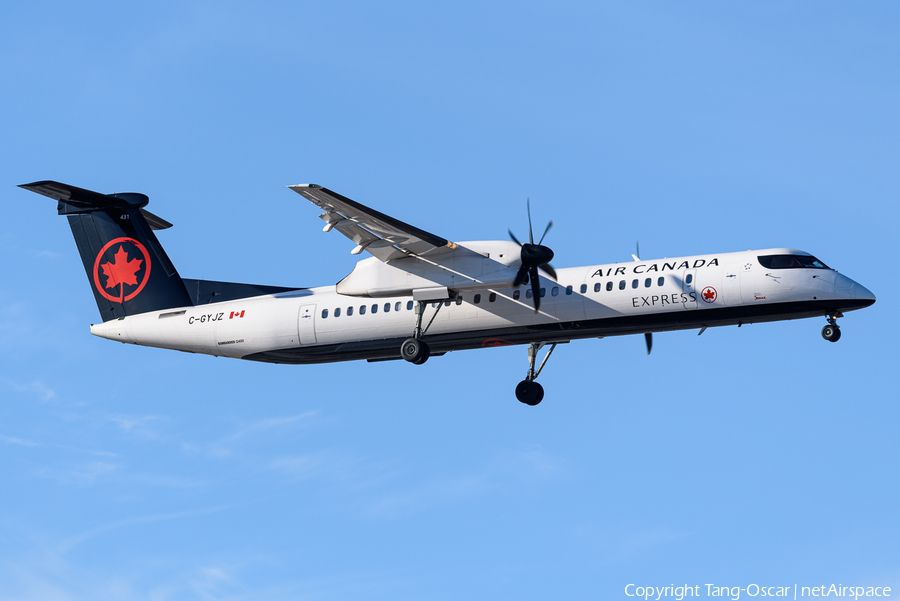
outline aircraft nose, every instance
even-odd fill
[[[870,304],[874,303],[876,299],[874,294],[862,285],[855,282],[851,285],[851,298],[866,301]]]

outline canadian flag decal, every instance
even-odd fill
[[[244,316],[245,311],[243,310],[241,311],[232,311],[229,316],[229,319],[239,318],[243,318]]]

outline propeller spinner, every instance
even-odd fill
[[[532,224],[530,212],[530,198],[527,202],[527,207],[529,226],[529,243],[523,244],[516,238],[512,231],[508,230],[511,239],[521,247],[521,266],[516,275],[513,286],[518,287],[525,283],[526,279],[530,280],[536,314],[540,307],[540,283],[538,269],[542,270],[555,280],[557,276],[555,271],[549,263],[554,257],[553,251],[548,247],[542,245],[543,240],[554,223],[549,222],[543,234],[537,244],[534,243]]]

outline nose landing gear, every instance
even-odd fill
[[[839,313],[827,315],[828,324],[822,328],[821,334],[824,339],[831,342],[837,342],[841,336],[841,331],[836,322],[837,318],[843,315]]]
[[[520,402],[530,406],[534,406],[540,403],[544,395],[543,387],[539,383],[532,381],[526,379],[517,384],[515,391],[516,397]]]
[[[517,385],[515,390],[516,398],[521,402],[530,406],[534,406],[538,404],[542,401],[544,394],[543,387],[535,381],[558,343],[553,343],[537,369],[535,369],[536,357],[538,352],[546,343],[531,343],[528,350],[529,368],[526,378]]]

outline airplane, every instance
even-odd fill
[[[272,363],[311,364],[364,359],[371,362],[402,359],[417,365],[452,351],[528,344],[528,371],[514,391],[519,402],[534,406],[543,400],[544,389],[536,380],[557,344],[583,339],[644,333],[649,355],[654,332],[709,328],[825,316],[822,338],[836,343],[842,335],[836,320],[846,312],[872,306],[876,297],[865,287],[830,268],[808,252],[784,248],[646,260],[635,254],[632,262],[555,269],[549,264],[555,253],[542,243],[553,222],[535,244],[528,205],[529,241],[521,244],[510,229],[510,240],[452,242],[377,211],[316,184],[288,186],[323,211],[324,232],[337,231],[353,241],[352,255],[370,254],[336,285],[307,288],[248,284],[181,278],[153,232],[173,225],[146,210],[148,196],[137,193],[104,194],[53,181],[40,181],[19,186],[57,201],[58,213],[67,217],[103,322],[90,325],[92,335],[124,343]],[[538,354],[545,345],[550,345],[538,366]]]

